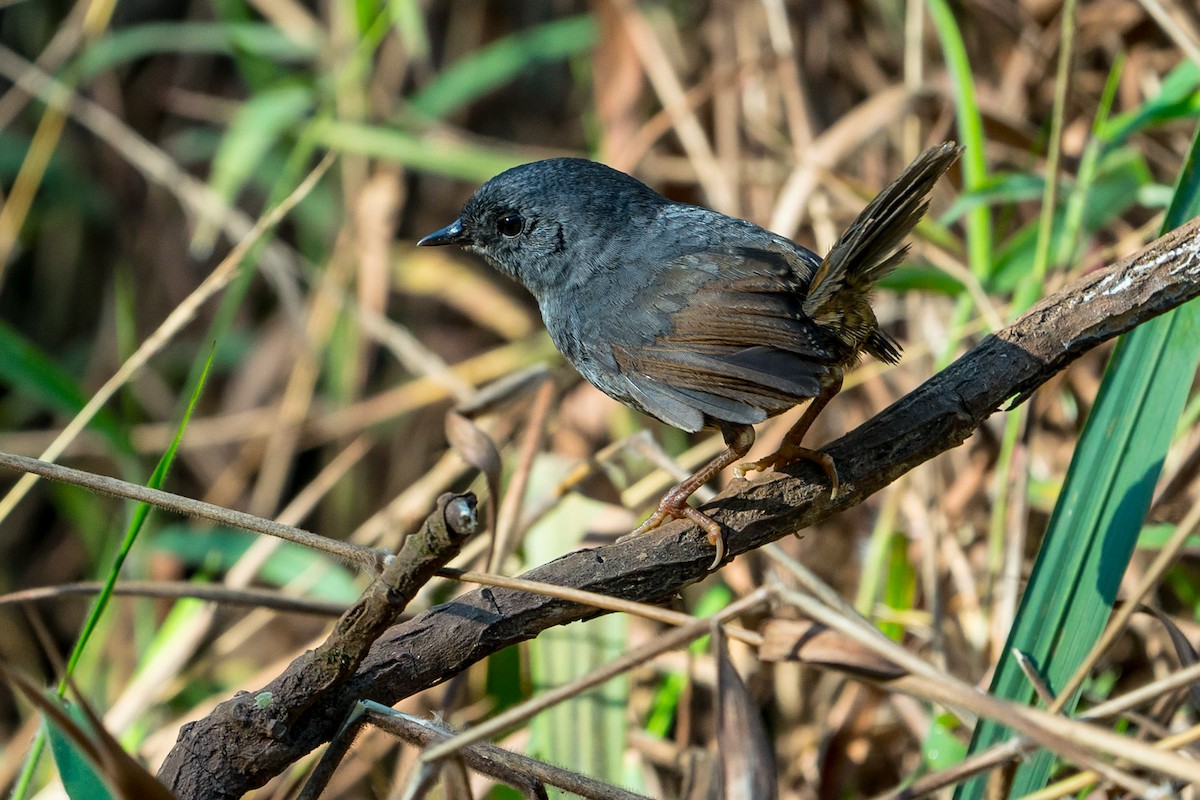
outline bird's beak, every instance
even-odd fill
[[[417,246],[438,246],[468,243],[471,239],[470,235],[465,232],[461,220],[455,220],[451,224],[425,236],[417,242]]]

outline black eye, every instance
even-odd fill
[[[521,234],[523,230],[525,220],[519,213],[511,213],[502,217],[497,221],[496,226],[497,231],[503,236],[508,238],[512,238]]]

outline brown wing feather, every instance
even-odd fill
[[[783,411],[819,394],[836,358],[829,350],[829,340],[803,314],[801,308],[816,258],[807,263],[801,254],[778,250],[741,249],[735,252],[694,254],[678,261],[655,283],[661,286],[681,287],[686,293],[665,296],[664,304],[670,305],[669,322],[649,343],[635,348],[614,345],[612,351],[627,380],[640,392],[662,399],[664,395],[703,414],[706,419],[751,424]]]

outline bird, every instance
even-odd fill
[[[490,179],[475,191],[452,223],[418,240],[417,246],[458,245],[480,255],[498,271],[522,284],[535,298],[552,342],[587,381],[615,400],[686,432],[715,429],[724,437],[725,450],[664,495],[656,510],[633,533],[646,533],[672,518],[687,518],[704,530],[715,551],[712,569],[722,562],[726,550],[720,523],[687,503],[691,495],[725,468],[743,459],[755,441],[754,425],[806,402],[809,406],[772,455],[734,467],[738,478],[810,459],[824,468],[835,500],[840,488],[836,465],[827,454],[802,446],[813,421],[841,389],[844,373],[866,353],[890,365],[900,361],[901,345],[880,327],[870,303],[873,289],[908,253],[904,240],[927,210],[931,189],[959,156],[963,148],[946,141],[925,150],[861,211],[825,257],[751,222],[698,206],[670,200],[630,175],[584,158],[554,158],[516,166]]]

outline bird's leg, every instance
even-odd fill
[[[746,473],[752,471],[765,471],[769,469],[778,469],[800,460],[810,460],[820,465],[831,481],[831,499],[837,499],[840,485],[836,466],[832,458],[826,453],[804,447],[801,443],[817,416],[842,387],[842,373],[838,371],[836,379],[824,387],[819,395],[812,399],[801,418],[787,433],[777,451],[757,461],[741,464],[734,468],[735,475],[740,478],[744,478]]]
[[[651,531],[673,518],[686,518],[707,532],[709,542],[715,546],[716,553],[710,569],[715,568],[724,558],[725,550],[723,533],[719,523],[691,506],[687,502],[691,495],[726,467],[744,457],[754,443],[755,437],[754,429],[750,425],[721,423],[719,427],[727,446],[725,450],[691,476],[675,486],[664,495],[657,508],[630,536],[634,536]]]

